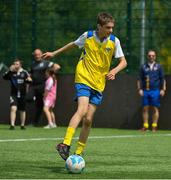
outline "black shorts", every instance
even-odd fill
[[[15,96],[10,96],[10,106],[17,106],[17,109],[21,111],[25,111],[26,109],[26,101],[25,97],[22,97],[18,98]]]

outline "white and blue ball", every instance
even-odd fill
[[[75,173],[79,173],[83,172],[83,171],[85,167],[85,162],[83,158],[81,156],[77,155],[72,155],[67,158],[65,166],[68,172]]]

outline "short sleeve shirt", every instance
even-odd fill
[[[113,55],[115,58],[119,58],[124,56],[120,43],[120,41],[116,36],[115,39],[115,54]],[[83,48],[85,43],[85,41],[87,37],[88,32],[86,32],[82,34],[78,39],[74,41],[75,45],[76,45],[80,48]],[[95,37],[97,41],[100,41],[96,33],[96,31],[93,31]],[[104,39],[103,43],[104,42],[107,40],[108,40],[109,37],[105,39]]]
[[[42,60],[40,61],[34,61],[31,68],[31,74],[33,82],[33,85],[36,85],[45,84],[46,79],[45,75],[45,71],[49,68],[53,66],[54,63],[46,60]]]

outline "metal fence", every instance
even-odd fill
[[[128,62],[128,67],[125,71],[129,73],[137,72],[139,67],[145,60],[145,53],[147,49],[152,48],[156,49],[158,54],[158,59],[163,66],[167,74],[171,73],[171,2],[170,0],[91,0],[0,0],[0,61],[9,66],[15,57],[21,58],[24,62],[24,66],[29,69],[32,59],[31,53],[36,48],[40,48],[44,51],[50,51],[60,47],[69,42],[74,40],[84,32],[88,30],[96,28],[96,17],[99,12],[109,12],[115,17],[116,23],[114,33],[120,40],[126,57]],[[74,73],[75,66],[79,58],[80,50],[73,50],[73,51],[63,54],[52,60],[59,63],[62,67],[61,73]],[[113,66],[118,62],[114,61]]]

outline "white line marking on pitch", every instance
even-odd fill
[[[108,139],[123,138],[134,138],[149,137],[159,137],[157,136],[163,137],[167,137],[171,136],[171,134],[161,134],[147,135],[143,134],[145,135],[122,135],[106,136],[90,136],[89,139]],[[63,138],[59,137],[55,138],[36,138],[20,139],[0,139],[0,143],[5,142],[18,142],[33,141],[50,141],[63,140]],[[74,139],[78,139],[78,137],[74,137],[76,138],[72,138]]]

